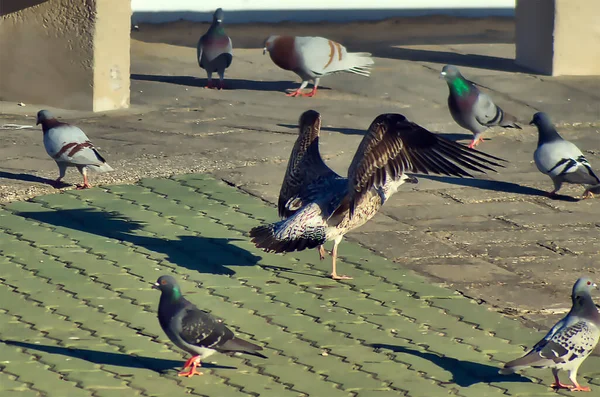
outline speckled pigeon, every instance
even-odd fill
[[[590,387],[582,387],[577,381],[577,373],[580,366],[587,357],[592,353],[600,338],[600,315],[589,293],[598,286],[588,278],[579,278],[572,289],[572,307],[569,313],[561,320],[524,356],[505,364],[504,368],[500,370],[500,374],[510,374],[527,367],[540,368],[551,368],[555,381],[550,387],[560,389],[569,389],[573,391],[590,391]],[[560,369],[568,371],[570,379],[573,385],[562,384],[559,379],[558,374]]]
[[[109,166],[82,130],[75,126],[59,121],[47,110],[40,110],[37,115],[37,125],[42,124],[44,146],[47,152],[57,163],[59,170],[59,175],[55,182],[57,186],[65,175],[67,167],[76,167],[83,176],[83,184],[76,187],[79,189],[91,188],[87,176],[87,170],[100,173],[113,171],[113,168]]]
[[[515,117],[505,112],[493,102],[489,96],[479,91],[475,84],[463,77],[457,67],[450,65],[443,66],[440,76],[446,80],[449,88],[448,106],[453,119],[462,127],[472,132],[475,135],[468,147],[473,148],[483,141],[482,133],[490,127],[497,126],[521,129]]]
[[[554,184],[554,190],[548,193],[550,196],[554,196],[560,189],[563,183],[569,183],[595,186],[600,184],[600,180],[583,154],[573,143],[565,140],[561,137],[552,123],[548,115],[542,112],[539,112],[534,115],[530,124],[538,126],[538,143],[537,148],[534,153],[534,161],[539,171],[549,176],[552,180]],[[591,191],[586,189],[582,198],[592,198],[594,195]]]
[[[181,289],[173,277],[165,275],[159,278],[153,287],[161,291],[161,295],[158,308],[158,317],[161,327],[168,337],[177,347],[193,355],[186,362],[182,371],[179,376],[191,377],[195,375],[203,375],[195,369],[201,366],[200,362],[216,352],[227,353],[242,352],[263,358],[267,358],[258,352],[262,347],[236,337],[232,331],[226,327],[222,320],[218,320],[210,314],[199,309],[183,297]]]
[[[338,72],[349,72],[367,77],[370,76],[370,68],[374,63],[370,53],[349,53],[344,46],[334,41],[318,37],[269,36],[265,41],[263,53],[269,52],[271,58],[276,65],[283,69],[293,71],[302,78],[302,85],[296,90],[286,95],[291,96],[306,96],[311,97],[316,94],[321,77]],[[301,92],[307,86],[309,79],[314,82],[312,91],[308,93]]]
[[[197,46],[197,58],[200,67],[206,70],[207,76],[207,88],[212,88],[212,75],[215,71],[219,76],[219,89],[224,89],[224,77],[225,69],[230,66],[233,58],[232,42],[225,32],[222,24],[224,17],[223,9],[218,8],[213,15],[213,21],[209,29],[200,39]]]

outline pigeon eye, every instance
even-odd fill
[[[591,285],[591,281],[589,281],[588,280],[587,285]]]
[[[166,280],[162,280],[161,283],[162,285],[166,285],[167,283],[167,281]]]

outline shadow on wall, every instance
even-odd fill
[[[514,8],[438,8],[416,9],[339,9],[303,10],[241,10],[229,11],[225,8],[226,22],[232,24],[251,23],[308,22],[323,22],[374,21],[397,17],[411,17],[441,15],[447,16],[472,18],[477,17],[513,17],[515,12]],[[194,22],[212,22],[212,11],[203,12],[193,11],[160,11],[156,12],[142,11],[133,11],[132,16],[132,23],[161,23],[182,20]]]
[[[28,8],[38,5],[49,0],[2,0],[0,3],[0,16],[7,15]]]
[[[146,250],[157,253],[159,257],[166,256],[169,262],[201,273],[231,275],[236,273],[229,266],[254,266],[262,258],[230,243],[234,239],[222,238],[214,238],[206,236],[180,235],[173,239],[147,236],[143,228],[144,224],[115,213],[111,213],[90,209],[59,209],[54,211],[47,211],[17,212],[16,215],[48,224],[78,230],[129,243]]]
[[[475,9],[444,10],[432,9],[428,10],[316,10],[290,11],[225,11],[225,29],[233,41],[234,49],[257,49],[263,47],[265,38],[272,34],[304,36],[322,36],[340,42],[351,51],[372,53],[375,57],[472,67],[511,72],[526,72],[523,68],[516,66],[513,59],[479,54],[463,54],[460,49],[448,48],[443,49],[401,48],[405,46],[480,44],[513,44],[515,39],[514,9],[479,10]],[[157,22],[174,21],[170,23],[138,23],[140,29],[132,31],[132,38],[145,42],[162,43],[195,48],[199,39],[208,28],[212,13],[185,12],[173,13],[134,13],[134,19]],[[234,23],[261,20],[282,20],[280,19],[313,21],[298,23],[285,22],[279,23],[251,23],[243,25]],[[314,23],[325,19],[328,23]],[[457,16],[472,16],[468,18],[457,18]],[[475,17],[487,14],[485,18]],[[356,21],[341,24],[346,21]],[[430,16],[416,16],[426,14]]]

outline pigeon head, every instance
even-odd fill
[[[451,93],[456,94],[454,95],[462,96],[471,92],[471,85],[461,74],[457,67],[452,65],[445,65],[440,74],[440,78],[443,78],[447,83],[450,89]]]
[[[457,67],[453,65],[445,65],[442,70],[440,74],[440,78],[442,78],[449,82],[455,79],[456,78],[461,78],[463,77]]]
[[[581,307],[592,306],[595,311],[595,306],[592,300],[591,295],[592,290],[598,288],[597,284],[590,279],[586,277],[582,277],[577,280],[573,287],[572,294],[573,307]]]
[[[153,288],[160,290],[162,294],[167,296],[171,296],[175,299],[179,299],[182,295],[181,290],[176,280],[172,276],[166,275],[162,275],[164,276],[159,277],[157,281],[153,284]]]
[[[578,279],[574,285],[572,293],[573,297],[581,295],[590,295],[592,290],[598,288],[597,284],[590,279],[585,277],[581,277],[583,278]]]
[[[535,125],[538,129],[538,146],[544,143],[553,141],[562,140],[562,137],[559,135],[547,114],[542,112],[534,113],[533,119],[531,120],[530,125]]]
[[[55,118],[51,113],[50,111],[46,110],[40,110],[37,114],[37,118],[36,125],[38,125],[47,121],[55,119]]]
[[[530,123],[528,124],[533,125],[534,125],[538,127],[546,126],[550,126],[553,124],[552,123],[549,117],[546,113],[540,112],[536,112],[538,113],[535,113]]]
[[[263,55],[266,54],[267,51],[271,52],[275,41],[279,36],[272,35],[265,39],[263,47]]]
[[[221,23],[224,19],[224,13],[222,9],[223,8],[219,8],[214,12],[213,17],[213,23]]]

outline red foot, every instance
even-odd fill
[[[303,92],[299,89],[297,90],[286,94],[286,96],[294,97],[303,96],[308,97],[312,97],[316,95],[317,90],[315,89],[314,89],[308,93],[301,93]]]
[[[189,378],[194,376],[195,375],[203,375],[203,373],[201,372],[196,371],[196,368],[201,366],[200,357],[198,356],[194,356],[189,359],[188,359],[184,365],[183,371],[179,372],[177,376],[183,377],[187,377]],[[184,371],[190,367],[191,367],[188,371]]]
[[[563,384],[559,381],[551,384],[550,387],[554,389],[568,389],[572,390],[575,386],[566,384]]]
[[[481,138],[477,138],[479,139],[473,139],[471,143],[467,146],[472,149],[474,148],[484,140]]]
[[[212,81],[208,81],[205,87],[205,88],[210,89],[214,88]]]
[[[591,390],[591,388],[589,387],[583,387],[579,385],[572,387],[569,389],[574,392],[577,391],[586,392],[590,392]]]
[[[225,83],[220,81],[218,87],[219,90],[221,90],[225,89]]]
[[[77,185],[76,189],[79,190],[87,189],[92,187],[89,183],[85,182],[84,184],[78,185]]]

